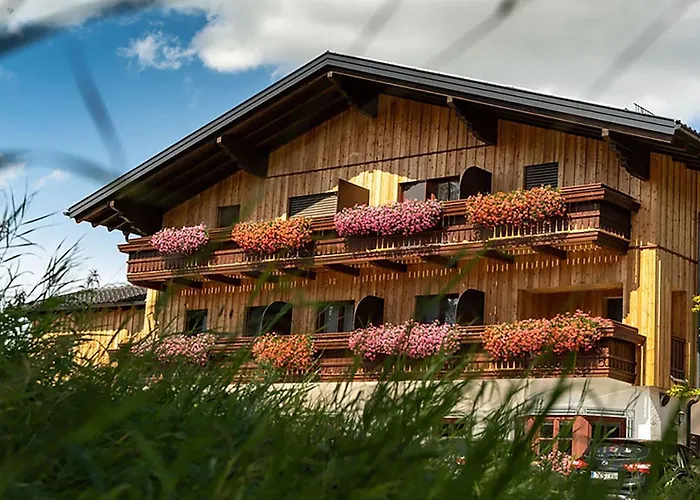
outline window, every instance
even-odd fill
[[[429,295],[416,297],[416,309],[415,320],[421,323],[431,323],[437,320],[441,323],[455,324],[456,320],[456,313],[458,298],[458,294],[450,294],[446,295]]]
[[[610,438],[624,438],[625,436],[623,432],[623,426],[621,422],[605,421],[595,421],[591,423],[591,436],[592,440],[597,441]]]
[[[623,297],[609,297],[605,299],[606,304],[606,318],[610,319],[615,321],[622,322],[623,318]]]
[[[259,336],[262,330],[262,326],[263,314],[267,307],[268,306],[254,306],[247,308],[246,312],[245,335],[248,336]]]
[[[400,185],[401,191],[401,201],[412,200],[418,200],[423,201],[433,199],[441,201],[448,201],[460,199],[460,191],[459,178],[455,176],[408,183],[403,183]]]
[[[353,322],[354,301],[342,301],[340,302],[330,302],[322,305],[318,308],[317,317],[316,331],[320,333],[343,332],[347,332],[353,330]]]
[[[571,455],[573,444],[573,433],[574,419],[570,418],[548,418],[542,422],[537,434],[535,444],[535,450],[538,454],[543,455],[553,451],[559,451]]]
[[[546,186],[550,186],[554,188],[558,188],[558,176],[559,166],[557,162],[553,163],[525,166],[525,180],[524,185],[525,189],[531,189],[535,187]]]
[[[217,227],[225,227],[232,226],[238,222],[240,217],[240,205],[232,205],[228,206],[224,206],[218,207],[217,222]]]
[[[324,193],[292,197],[289,200],[289,217],[317,217],[335,215],[337,208],[337,192]]]
[[[204,332],[207,328],[207,309],[201,309],[197,310],[186,310],[186,332],[191,334],[195,334]]]

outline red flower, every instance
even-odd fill
[[[312,366],[315,349],[311,337],[307,335],[280,335],[268,333],[255,340],[252,349],[253,356],[255,361],[263,365],[267,365],[291,373],[303,373],[308,371]]]
[[[491,229],[496,227],[509,225],[515,227],[531,227],[543,222],[566,215],[566,208],[561,192],[548,186],[535,188],[528,190],[517,190],[510,192],[499,192],[492,194],[470,196],[466,201],[467,221]]]
[[[303,218],[295,218],[287,220],[280,219],[258,222],[243,222],[235,225],[231,234],[232,240],[247,253],[258,255],[266,255],[275,254],[281,251],[297,250],[308,246],[312,241],[312,234],[310,222]]]

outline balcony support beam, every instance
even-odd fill
[[[550,245],[533,245],[531,248],[536,252],[546,254],[554,257],[560,260],[567,260],[567,251]]]
[[[399,262],[383,259],[375,260],[371,261],[371,264],[377,267],[401,273],[406,273],[408,268],[407,265]]]
[[[167,289],[166,283],[153,281],[139,281],[134,283],[135,285],[154,290],[159,291],[163,291]]]
[[[280,270],[287,275],[309,280],[316,280],[316,273],[313,271],[304,269],[294,268],[285,268]]]
[[[356,268],[343,264],[331,264],[324,266],[329,270],[348,275],[356,277],[360,277],[360,269]]]
[[[250,271],[242,273],[246,277],[259,281],[263,281],[265,283],[279,283],[279,277],[269,273],[265,273],[260,271]]]
[[[457,269],[459,264],[458,261],[452,258],[447,257],[440,255],[421,255],[420,258],[425,262],[431,263],[449,269]]]
[[[190,280],[192,279],[180,278],[176,277],[171,279],[170,282],[177,285],[189,288],[198,289],[203,289],[203,283],[198,281]]]
[[[493,249],[487,249],[482,254],[483,257],[488,259],[497,261],[508,264],[514,263],[515,257],[512,255]]]
[[[203,277],[211,281],[216,282],[220,284],[235,286],[241,286],[241,279],[235,278],[221,274],[210,274]]]

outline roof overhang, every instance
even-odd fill
[[[351,107],[368,116],[376,116],[379,93],[455,109],[479,139],[488,143],[494,140],[493,125],[500,119],[523,123],[609,141],[627,169],[638,178],[649,178],[649,152],[668,154],[694,169],[700,169],[700,139],[697,133],[672,119],[570,99],[388,63],[327,52],[306,64],[231,110],[95,192],[68,209],[65,214],[79,222],[84,221],[129,233],[148,235],[159,229],[164,213],[232,174],[265,176],[270,152]]]

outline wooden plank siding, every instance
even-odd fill
[[[487,292],[487,322],[510,321],[524,315],[519,290],[565,291],[591,289],[622,289],[625,321],[646,337],[644,384],[668,388],[670,381],[672,314],[671,296],[674,291],[685,291],[688,303],[684,305],[689,373],[694,373],[697,321],[690,313],[690,299],[697,293],[698,221],[700,174],[663,155],[651,154],[650,181],[642,181],[621,168],[619,158],[605,141],[500,120],[497,145],[488,146],[478,142],[452,110],[381,94],[378,117],[373,119],[351,108],[269,154],[268,178],[261,179],[240,171],[165,214],[164,225],[177,227],[203,222],[214,227],[218,206],[240,204],[242,220],[260,220],[286,216],[289,197],[336,190],[340,178],[370,189],[370,204],[376,205],[398,200],[400,182],[457,175],[473,164],[493,173],[493,191],[522,188],[525,165],[558,161],[560,187],[602,182],[640,201],[641,208],[633,217],[631,248],[627,256],[618,256],[599,251],[579,251],[564,262],[538,255],[519,256],[514,265],[479,262],[459,284],[450,285],[450,292],[473,287]],[[427,266],[413,266],[407,275],[367,272],[359,278],[321,272],[317,280],[265,285],[259,295],[251,294],[251,287],[207,287],[199,291],[186,290],[174,297],[164,319],[181,329],[186,308],[209,308],[212,327],[232,333],[241,330],[246,303],[265,305],[275,300],[358,300],[369,293],[386,297],[386,321],[398,321],[411,318],[414,295],[436,291],[456,272]],[[309,331],[313,324],[311,310],[300,309],[294,316],[294,330]]]

